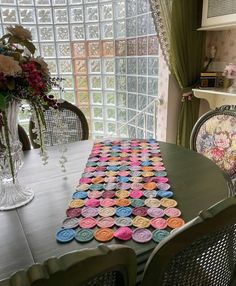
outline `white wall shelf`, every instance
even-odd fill
[[[236,23],[230,23],[228,24],[221,24],[210,26],[204,26],[196,30],[201,31],[220,31],[227,30],[236,29]]]
[[[209,104],[211,109],[215,109],[216,107],[220,107],[220,106],[229,104],[230,105],[236,105],[236,94],[227,92],[226,90],[222,89],[193,89],[194,96],[198,98],[207,100]]]

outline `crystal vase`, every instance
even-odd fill
[[[10,145],[10,154],[8,148],[6,148],[6,134],[3,129],[1,135],[0,148],[0,210],[8,210],[17,208],[26,204],[32,200],[34,196],[33,192],[30,188],[19,183],[17,176],[18,172],[20,168],[23,164],[23,155],[22,146],[19,140],[18,131],[18,123],[19,103],[13,99],[6,110],[6,114],[8,125],[8,134]]]

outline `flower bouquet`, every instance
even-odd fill
[[[228,88],[228,91],[232,93],[236,93],[236,64],[231,63],[227,65],[226,66],[223,72],[223,76],[224,76],[229,79],[232,79],[233,81],[232,85]]]
[[[26,100],[30,107],[36,120],[37,139],[40,146],[40,152],[44,160],[47,158],[44,147],[43,138],[45,126],[44,115],[44,110],[48,108],[58,108],[58,103],[50,93],[53,87],[59,87],[59,78],[51,78],[48,67],[43,58],[34,56],[36,48],[32,42],[32,37],[30,31],[19,25],[7,28],[8,33],[2,36],[0,40],[0,180],[0,209],[11,209],[28,203],[33,197],[33,193],[30,189],[22,187],[18,182],[17,177],[17,172],[22,162],[22,156],[21,147],[18,138],[18,113],[22,100]]]

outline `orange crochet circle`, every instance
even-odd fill
[[[153,171],[153,167],[151,166],[145,166],[143,167],[142,168],[143,172],[148,172]]]
[[[129,206],[131,202],[130,201],[129,199],[123,198],[118,198],[120,199],[116,199],[116,205],[119,206]]]
[[[94,184],[98,184],[104,182],[104,178],[102,177],[96,177],[92,179],[92,183]]]
[[[144,183],[143,186],[144,189],[147,190],[154,190],[156,187],[157,186],[155,182],[147,182],[149,183]]]
[[[167,219],[167,223],[169,227],[175,229],[180,227],[184,225],[185,223],[185,221],[181,218],[179,218],[171,217]]]
[[[113,238],[113,231],[111,229],[107,228],[103,228],[98,230],[94,233],[94,235],[95,239],[100,242],[104,242],[109,241]]]

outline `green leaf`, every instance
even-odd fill
[[[0,110],[5,110],[6,106],[6,96],[5,98],[4,93],[0,92]]]
[[[20,43],[21,40],[17,37],[15,36],[10,35],[9,39],[9,43],[13,44],[13,43],[17,44]]]
[[[29,50],[31,54],[34,54],[36,49],[33,43],[27,40],[28,39],[23,40],[19,38],[16,36],[12,36],[10,35],[9,39],[9,43],[13,44],[11,43],[20,44],[22,46],[24,46]]]
[[[32,54],[34,54],[36,49],[33,43],[26,40],[25,40],[20,43],[20,44],[24,45],[30,52]]]
[[[5,35],[1,37],[0,41],[2,41],[7,38],[10,38],[12,36],[9,34],[5,34]]]
[[[18,53],[22,54],[24,51],[25,50],[17,48],[14,50]]]
[[[17,52],[13,52],[12,54],[11,52],[11,56],[15,59],[13,60],[19,61],[21,57],[21,55]]]

